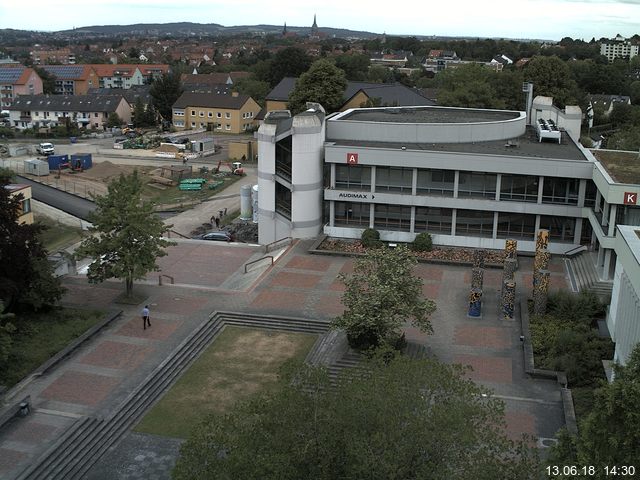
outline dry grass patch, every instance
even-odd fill
[[[285,362],[290,361],[302,362],[316,339],[315,335],[258,330],[235,327],[226,327],[220,335],[179,380],[147,414],[136,428],[137,431],[181,438],[187,438],[191,430],[209,413],[227,413],[237,401],[245,399],[259,391],[276,386],[278,371]]]

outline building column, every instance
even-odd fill
[[[616,225],[615,223],[617,212],[617,204],[614,204],[610,206],[610,211],[609,220],[608,231],[607,236],[611,237],[615,235],[615,229]]]
[[[501,186],[501,180],[502,174],[500,173],[498,173],[496,177],[496,193],[495,200],[498,201],[500,200]]]
[[[576,220],[574,234],[574,238],[573,243],[577,245],[581,244],[581,240],[583,223],[583,219],[581,218],[577,218]]]
[[[376,166],[371,166],[371,184],[370,191],[371,193],[375,193],[376,175]]]
[[[603,227],[607,226],[608,222],[608,218],[610,209],[610,205],[609,203],[605,201],[604,204],[604,208],[602,212],[602,217],[601,226]]]
[[[370,205],[370,213],[369,224],[369,228],[374,228],[374,214],[375,216],[374,209],[374,205],[372,202]]]
[[[416,213],[416,207],[412,205],[411,209],[410,228],[410,233],[415,233],[415,220],[416,216],[415,211]]]
[[[336,164],[331,162],[330,167],[330,187],[331,189],[335,189],[336,183],[336,175],[335,171],[336,169]],[[333,202],[330,203],[333,205]]]
[[[596,271],[600,271],[604,261],[604,251],[605,249],[600,244],[598,251],[597,260]]]
[[[539,229],[540,231],[540,219],[541,215],[536,215],[535,225],[534,230],[534,232],[536,232],[536,236]]]
[[[499,213],[497,211],[495,212],[494,213],[493,227],[492,232],[492,239],[496,239],[497,237],[498,217]]]
[[[586,196],[586,184],[587,180],[583,179],[581,179],[579,183],[578,200],[578,206],[580,207],[584,207]]]
[[[458,198],[459,178],[459,170],[456,170],[454,174],[454,187],[453,198]]]
[[[412,195],[415,196],[417,195],[417,183],[418,169],[416,168],[413,169],[412,180]],[[413,212],[415,211],[413,210],[412,210]]]
[[[334,227],[335,221],[335,201],[331,200],[329,203],[330,208],[329,215],[329,225],[330,227]]]
[[[544,185],[544,176],[539,176],[539,184],[538,191],[537,202],[538,204],[542,204],[543,191]]]
[[[612,250],[610,249],[606,249],[604,257],[604,259],[601,277],[604,280],[609,280],[610,278],[610,272],[611,260]]]
[[[457,213],[457,209],[452,209],[452,220],[451,235],[454,236],[456,235],[456,229]]]
[[[596,213],[600,211],[600,205],[601,195],[600,191],[596,188],[596,195],[595,199],[594,212],[596,212]]]

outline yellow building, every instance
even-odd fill
[[[256,125],[256,117],[260,110],[260,106],[250,96],[236,93],[225,94],[195,93],[187,92],[182,95],[172,107],[172,124],[178,130],[184,130],[205,128],[211,131],[222,133],[232,133],[237,134],[251,131]]]
[[[22,195],[22,199],[20,205],[18,222],[21,224],[34,224],[34,219],[31,205],[32,191],[31,186],[23,184],[10,184],[5,187],[10,191],[12,197]]]

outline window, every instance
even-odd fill
[[[184,121],[180,120],[176,120],[174,123],[175,126],[178,127],[184,127]]]
[[[411,207],[396,205],[374,205],[374,227],[378,229],[405,231],[410,231],[411,213]]]
[[[334,226],[354,226],[367,228],[369,225],[370,205],[365,203],[335,202],[334,205],[334,210],[335,214],[334,221]]]
[[[220,112],[217,112],[216,115],[217,118],[222,118],[222,116]]]
[[[371,186],[371,167],[367,166],[336,165],[335,170],[335,188],[339,189],[370,190]]]
[[[231,116],[230,112],[225,112],[225,117],[226,119],[230,119],[231,117]]]
[[[196,124],[195,122],[191,122],[191,127],[194,128],[195,128]]]
[[[549,230],[550,239],[562,242],[573,243],[574,233],[576,221],[575,218],[569,217],[550,216],[540,215],[540,228]]]
[[[450,235],[452,226],[452,209],[446,208],[416,207],[415,220],[415,232],[418,233],[422,232],[435,233]]]
[[[527,240],[533,240],[535,233],[535,226],[536,216],[527,214],[513,213],[510,212],[506,213],[500,212],[498,217],[497,238],[513,238]]]
[[[208,118],[212,118],[213,117],[213,113],[212,112],[208,112]]]
[[[585,198],[585,202],[584,207],[594,207],[597,194],[597,188],[593,180],[587,180],[586,185]]]
[[[486,198],[495,199],[496,191],[496,183],[497,175],[489,173],[460,171],[459,178],[458,197],[481,198]]]
[[[501,187],[500,200],[511,201],[537,202],[539,178],[538,176],[514,175],[503,175],[501,179]]]
[[[250,112],[250,118],[253,118],[254,116],[254,112],[252,112],[254,111]]]
[[[201,121],[199,125],[200,127],[201,128],[206,128],[206,124],[202,122]]]
[[[200,117],[204,117],[204,113],[203,111],[199,111],[199,115]]]
[[[95,118],[99,117],[98,116],[98,112],[95,112],[94,115]]]
[[[30,213],[31,212],[31,208],[30,199],[23,199],[21,203],[19,209],[19,216]]]
[[[195,110],[191,110],[191,115],[194,116],[196,115],[196,111]]]
[[[543,183],[543,194],[542,203],[558,204],[577,205],[578,203],[578,190],[580,180],[575,178],[545,177]]]
[[[398,192],[411,194],[412,188],[412,181],[413,169],[400,167],[376,167],[376,191],[381,191]]]
[[[464,236],[487,237],[491,238],[493,233],[494,213],[483,211],[457,209],[456,226],[456,236]]]
[[[222,124],[218,123],[216,125],[216,129],[219,130],[223,129],[222,128]]]
[[[231,128],[230,124],[226,124],[225,126],[225,130],[227,130],[227,131],[231,130]]]
[[[454,188],[455,172],[452,170],[431,170],[419,169],[417,179],[417,194],[422,195],[433,195],[453,197]]]

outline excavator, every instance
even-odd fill
[[[219,173],[222,166],[226,167],[230,170],[232,174],[242,176],[245,174],[244,170],[241,162],[232,162],[234,163],[223,162],[221,159],[218,164],[213,171],[214,174]]]

